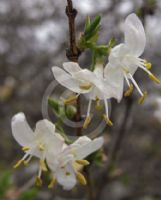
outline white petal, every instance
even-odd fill
[[[138,57],[143,53],[145,46],[146,42],[146,38],[144,28],[139,18],[133,13],[128,16],[125,21],[125,43],[128,47],[132,54],[133,54]]]
[[[99,90],[104,91],[104,89],[103,85],[101,81],[96,75],[95,73],[87,69],[83,69],[85,70],[82,70],[74,74],[73,77],[74,77],[81,80],[88,82],[89,82],[95,85],[95,88],[96,86]]]
[[[84,141],[82,145],[79,141],[79,143],[76,141],[77,142],[73,143],[73,147],[72,145],[70,146],[74,149],[71,151],[73,151],[75,156],[75,160],[80,160],[86,158],[87,156],[101,148],[103,145],[104,141],[103,137],[98,137],[100,138],[97,138],[91,141],[86,141],[86,142]],[[78,144],[80,145],[75,145]]]
[[[32,143],[34,139],[34,134],[32,130],[28,124],[25,117],[24,113],[19,113],[15,115],[12,119],[11,125],[12,127],[12,133],[16,141],[22,146],[30,146]]]
[[[77,183],[75,173],[73,167],[69,164],[64,168],[59,168],[56,173],[56,178],[59,184],[62,185],[65,190],[71,190],[76,184]]]
[[[116,68],[118,67],[114,67],[110,64],[107,64],[105,67],[104,74],[106,81],[105,79],[105,84],[109,85],[110,83],[112,91],[112,96],[118,100],[119,103],[122,98],[123,94],[124,78],[123,72],[118,68],[120,67]]]
[[[63,67],[66,71],[72,75],[73,74],[80,71],[81,70],[82,70],[79,65],[78,63],[74,62],[65,62],[64,64],[63,62]]]
[[[48,150],[48,151],[52,150],[56,153],[57,153],[62,149],[64,142],[64,138],[59,134],[55,132],[55,125],[46,119],[42,120],[41,120],[36,123],[36,127],[35,132],[37,140],[38,140],[43,144],[45,144]]]
[[[80,82],[75,78],[74,78],[66,72],[60,68],[58,67],[52,67],[52,71],[56,80],[62,85],[72,91],[78,93],[87,93],[88,91],[80,89],[79,84],[80,86]]]

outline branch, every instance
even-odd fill
[[[69,36],[70,44],[69,49],[66,50],[66,55],[69,60],[74,62],[78,62],[79,57],[81,53],[81,52],[78,48],[76,42],[76,36],[75,23],[75,19],[77,15],[77,11],[73,6],[72,0],[67,0],[66,14],[68,18],[69,24]],[[78,123],[81,119],[81,110],[80,101],[80,97],[78,97],[77,102],[77,109],[76,120]],[[77,129],[77,136],[81,136],[81,127],[80,127],[78,128]]]

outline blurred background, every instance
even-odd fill
[[[42,102],[42,98],[48,86],[54,78],[51,72],[51,66],[55,65],[62,66],[62,62],[67,61],[65,51],[68,44],[68,25],[65,13],[66,0],[61,0],[57,1],[53,0],[0,0],[0,199],[5,200],[21,200],[84,199],[85,190],[81,188],[81,194],[76,195],[76,190],[71,192],[73,194],[62,192],[60,188],[50,191],[45,186],[40,189],[31,186],[33,182],[32,177],[35,175],[37,168],[34,163],[25,169],[23,167],[15,171],[12,170],[12,166],[22,155],[20,147],[14,140],[11,134],[11,119],[14,114],[21,111],[25,113],[30,124],[34,127],[35,122],[42,118],[41,106]],[[135,77],[141,88],[148,91],[148,96],[143,106],[139,106],[137,102],[138,94],[134,92],[131,98],[122,100],[120,104],[112,100],[112,108],[111,117],[114,123],[112,128],[107,127],[104,134],[106,139],[106,143],[104,148],[105,154],[104,160],[110,159],[114,160],[114,165],[106,168],[106,164],[101,167],[94,166],[91,170],[91,176],[94,181],[93,189],[97,194],[97,200],[161,200],[161,85],[155,85],[142,70],[138,70]],[[117,43],[123,42],[123,23],[126,16],[135,11],[141,18],[145,26],[147,38],[147,44],[145,52],[143,56],[153,64],[152,70],[161,81],[161,0],[80,0],[82,1],[73,0],[74,6],[78,11],[77,21],[77,38],[83,30],[85,19],[87,15],[93,17],[97,14],[101,14],[102,18],[102,24],[100,36],[100,44],[107,43],[113,37],[117,38]],[[80,64],[89,63],[90,57],[83,55],[80,59]]]

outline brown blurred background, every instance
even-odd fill
[[[51,66],[55,65],[61,66],[63,61],[67,61],[65,54],[65,50],[68,45],[68,25],[65,13],[66,0],[24,0],[0,0],[0,139],[0,175],[2,175],[6,169],[11,169],[14,162],[21,157],[20,148],[12,137],[10,124],[11,118],[14,114],[20,111],[25,113],[30,124],[33,126],[37,120],[42,119],[41,107],[42,97],[49,83],[53,80],[53,76],[51,72]],[[103,185],[100,192],[99,200],[157,200],[161,199],[161,105],[159,109],[157,102],[157,98],[161,98],[161,86],[156,86],[146,75],[143,71],[138,70],[135,77],[142,89],[146,89],[149,94],[143,106],[137,104],[138,93],[134,93],[130,100],[124,99],[118,104],[112,100],[112,117],[114,124],[113,128],[108,128],[105,132],[109,142],[105,146],[105,152],[107,156],[113,150],[113,144],[117,139],[118,134],[121,134],[121,142],[117,152],[116,167],[116,171],[121,171],[121,175],[117,175],[109,181],[103,180]],[[160,80],[161,77],[161,0],[80,0],[82,1],[73,0],[74,6],[78,11],[77,22],[77,37],[83,29],[85,17],[88,15],[92,17],[98,14],[102,14],[102,26],[100,36],[100,43],[107,43],[111,37],[115,37],[118,43],[123,41],[122,25],[125,17],[132,12],[137,12],[140,16],[144,23],[147,37],[147,46],[143,57],[152,62],[153,66],[152,70]],[[43,188],[36,199],[48,200],[53,199],[62,199],[58,197],[52,197],[56,194]],[[25,172],[21,168],[16,174],[16,179],[15,184],[21,183],[20,176]],[[89,62],[89,57],[84,55],[80,60],[81,65]]]

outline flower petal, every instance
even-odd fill
[[[114,68],[110,63],[106,65],[104,71],[105,80],[105,84],[110,84],[111,86],[112,93],[113,97],[117,99],[119,103],[121,101],[123,94],[124,87],[123,89],[124,83],[124,78],[123,73],[119,68],[119,66],[117,69],[116,65]]]
[[[80,87],[80,82],[75,78],[74,78],[66,72],[60,68],[58,67],[52,67],[52,71],[56,80],[62,85],[72,91],[78,93],[86,93],[89,91],[85,90],[82,90]]]
[[[90,140],[90,138],[87,142],[87,139],[82,138],[75,142],[71,145],[72,151],[73,153],[74,151],[75,160],[80,160],[86,158],[87,156],[101,148],[103,145],[104,141],[103,137],[100,137],[93,140]]]
[[[146,38],[144,28],[139,18],[134,13],[129,15],[128,16],[125,21],[125,43],[128,47],[132,54],[133,54],[138,57],[143,53],[145,46],[146,42]]]
[[[41,120],[36,123],[36,127],[35,132],[37,140],[42,141],[42,143],[43,143],[47,146],[48,150],[48,151],[53,150],[55,154],[61,151],[61,149],[63,146],[64,142],[64,138],[59,134],[55,132],[55,125],[48,120],[46,119],[42,120]]]
[[[74,62],[65,62],[64,64],[63,62],[63,67],[66,71],[72,75],[75,73],[80,71],[81,70],[82,70],[79,65],[78,63]]]
[[[30,146],[34,139],[34,134],[32,130],[28,124],[25,117],[24,113],[19,113],[14,116],[13,116],[11,124],[12,129],[12,133],[16,141],[22,146]]]
[[[55,175],[57,180],[60,185],[62,185],[65,190],[70,190],[75,186],[77,182],[75,174],[73,167],[69,164],[64,167],[66,168],[60,168],[57,170]]]
[[[86,82],[89,82],[95,85],[95,87],[96,87],[103,92],[104,90],[104,88],[101,80],[97,77],[95,73],[87,69],[84,69],[78,72],[73,75],[74,78],[82,80]]]

